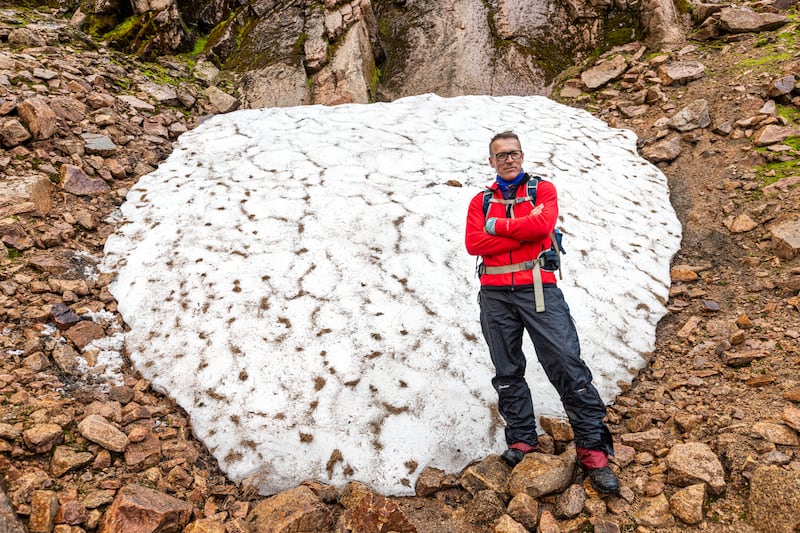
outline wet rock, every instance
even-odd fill
[[[127,436],[101,416],[97,415],[89,415],[82,420],[78,425],[78,430],[84,438],[100,445],[109,450],[117,452],[124,452],[130,441]]]
[[[685,486],[701,482],[706,484],[710,492],[715,495],[719,495],[725,492],[726,486],[723,467],[718,458],[707,444],[696,442],[691,442],[683,444],[677,444],[671,448],[669,453],[666,457],[668,468],[668,481],[674,485]]]
[[[741,33],[767,31],[777,29],[784,25],[789,21],[788,17],[779,14],[766,12],[755,12],[745,7],[732,7],[721,10],[719,22],[722,29],[732,33]]]
[[[705,67],[702,63],[695,61],[680,61],[678,62],[666,63],[658,67],[657,74],[663,85],[667,86],[674,85],[683,85],[692,81],[702,78],[705,72]]]
[[[776,255],[785,259],[792,259],[800,253],[800,219],[798,220],[791,220],[775,224],[770,227],[770,235]]]
[[[763,531],[796,531],[800,526],[800,472],[792,471],[775,466],[763,466],[755,469],[750,482],[749,511],[752,517],[753,523],[759,524]]]
[[[505,506],[496,493],[490,490],[484,490],[477,493],[473,499],[468,503],[465,512],[465,519],[470,523],[481,526],[488,526],[504,514]]]
[[[60,184],[62,189],[73,194],[81,196],[96,196],[110,191],[110,188],[106,182],[101,179],[88,177],[79,167],[73,165],[63,164],[60,170],[60,175],[61,179]]]
[[[674,493],[669,499],[669,504],[671,512],[684,523],[689,524],[699,524],[703,519],[703,507],[705,500],[706,489],[704,484],[695,484],[679,490]]]
[[[611,59],[598,64],[591,68],[581,73],[581,81],[586,90],[593,91],[598,89],[611,81],[618,79],[625,71],[628,65],[626,59],[621,55],[616,55]]]
[[[137,485],[128,485],[120,489],[111,506],[106,510],[99,528],[99,533],[111,533],[125,531],[179,531],[188,523],[192,513],[192,505],[163,493]]]
[[[43,98],[39,97],[33,97],[25,100],[18,105],[18,113],[20,118],[27,129],[32,135],[34,139],[39,140],[46,139],[52,136],[56,128],[56,116],[54,112]]]
[[[44,453],[49,451],[57,444],[63,440],[63,429],[56,424],[48,423],[43,424],[37,424],[26,430],[22,434],[25,445],[34,453]]]
[[[684,132],[690,131],[699,128],[704,128],[710,125],[711,121],[707,100],[700,99],[693,102],[674,115],[668,122],[668,126],[679,131]]]
[[[556,492],[561,492],[567,488],[571,482],[575,466],[575,448],[571,448],[559,456],[555,456],[536,452],[527,454],[521,463],[514,468],[508,483],[508,492],[513,496],[523,492],[535,498]]]
[[[505,492],[511,472],[509,466],[501,459],[499,455],[491,454],[481,461],[465,469],[461,475],[460,482],[463,487],[474,496],[479,492],[487,489],[495,491],[499,494]]]

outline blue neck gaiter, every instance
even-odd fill
[[[507,199],[514,196],[518,185],[520,184],[522,180],[525,175],[525,171],[520,171],[517,177],[510,181],[506,181],[499,176],[496,176],[496,182],[503,195],[504,198]]]

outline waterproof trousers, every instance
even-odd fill
[[[557,391],[574,432],[576,446],[591,450],[600,450],[613,456],[613,446],[610,432],[604,422],[606,408],[592,382],[591,372],[580,356],[580,344],[574,323],[560,289],[555,285],[544,285],[545,312],[536,312],[533,287],[483,287],[479,294],[481,327],[495,368],[495,376],[491,381],[498,394],[498,409],[506,424],[505,436],[508,446],[518,441],[534,446],[538,443],[531,392],[525,379],[526,358],[522,350],[523,330],[527,331],[533,343],[538,360],[550,381]]]

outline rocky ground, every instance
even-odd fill
[[[102,352],[92,341],[125,331],[104,277],[94,269],[113,224],[108,218],[134,182],[170,154],[170,141],[206,116],[235,108],[235,83],[210,65],[184,56],[144,65],[94,43],[57,14],[0,8],[0,237],[7,250],[0,264],[0,530],[37,532],[126,531],[236,532],[257,531],[417,532],[630,531],[792,531],[800,529],[800,177],[798,154],[800,147],[800,48],[795,11],[758,1],[755,13],[696,4],[697,39],[673,53],[657,53],[637,43],[618,48],[563,76],[552,97],[586,109],[615,126],[633,129],[639,135],[641,152],[669,176],[673,204],[684,226],[684,243],[673,263],[669,314],[661,321],[651,362],[608,409],[616,444],[615,465],[624,486],[619,496],[601,497],[575,472],[570,430],[560,420],[544,420],[543,453],[529,455],[512,473],[494,454],[460,472],[423,471],[414,498],[387,498],[353,482],[342,490],[314,481],[267,499],[224,478],[209,453],[192,435],[186,414],[126,367],[123,384],[104,385]]]

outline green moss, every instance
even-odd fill
[[[769,163],[755,167],[757,175],[765,186],[770,185],[783,178],[800,173],[800,160],[795,159],[790,161]],[[800,137],[793,137],[791,143],[800,144]]]
[[[20,251],[18,249],[11,247],[7,247],[6,249],[8,258],[12,259],[16,259],[20,257],[22,255]]]
[[[104,39],[114,42],[125,38],[140,25],[141,20],[139,16],[130,16],[110,31],[103,35]]]
[[[764,69],[771,72],[780,72],[783,64],[791,59],[791,53],[787,52],[781,52],[783,53],[770,54],[757,58],[750,58],[744,59],[738,63],[739,67],[745,70],[757,68]]]
[[[637,9],[631,8],[627,9],[617,9],[609,11],[605,19],[605,23],[598,39],[598,48],[600,53],[607,51],[616,46],[622,45],[642,38],[642,31],[640,13]]]
[[[800,110],[793,106],[787,106],[779,104],[777,106],[777,114],[782,117],[788,120],[792,124],[797,124],[800,120]]]

